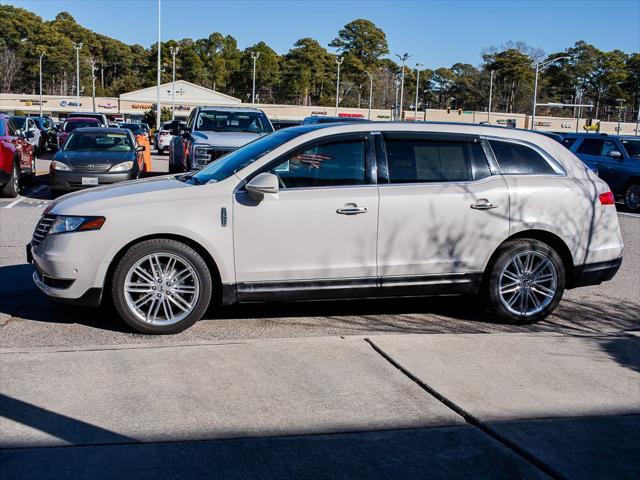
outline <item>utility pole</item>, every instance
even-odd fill
[[[252,107],[255,107],[255,100],[256,78],[256,62],[260,55],[260,51],[252,51],[251,53],[251,57],[253,61],[253,72],[252,93]]]
[[[619,103],[618,108],[619,112],[618,119],[617,134],[619,135],[621,134],[621,130],[622,112],[623,107],[622,105],[624,104],[625,100],[621,98],[617,98],[619,99],[616,99],[616,103]]]
[[[373,83],[373,75],[366,71],[364,72],[369,78],[370,83],[369,96],[368,118],[369,120],[371,119],[372,103]]]
[[[338,117],[339,94],[340,76],[340,67],[344,60],[344,57],[337,56],[336,60],[337,68],[336,93],[336,97],[335,116]]]
[[[43,114],[43,79],[42,64],[42,60],[44,55],[44,51],[40,50],[39,61],[39,114],[41,118]]]
[[[93,110],[94,114],[96,112],[95,93],[95,86],[96,78],[95,73],[98,68],[97,66],[96,68],[96,60],[92,57],[90,61],[91,66],[92,84],[92,98]]]
[[[419,95],[419,87],[420,69],[423,65],[424,64],[416,63],[416,69],[417,73],[416,80],[416,92],[414,110],[414,122],[417,122],[418,105]]]
[[[100,71],[101,73],[101,88],[104,89],[104,63],[101,63]]]
[[[76,51],[76,89],[77,95],[76,93],[77,106],[79,109],[80,105],[80,69],[79,54],[80,50],[83,46],[83,42],[77,43],[74,42],[74,48]]]
[[[156,130],[160,130],[161,116],[160,91],[161,77],[161,0],[158,0],[158,31],[157,54],[157,90],[156,94],[157,98],[156,111]]]
[[[403,99],[404,77],[404,69],[406,60],[411,56],[407,52],[402,55],[396,54],[396,55],[402,62],[401,78],[400,95],[400,120],[402,121],[404,116],[403,103]]]
[[[494,70],[490,70],[490,84],[489,99],[487,117],[487,123],[491,124],[490,123],[490,119],[492,104],[492,92],[493,86]]]
[[[172,121],[175,120],[175,58],[179,51],[179,47],[175,47],[171,46],[170,48],[170,52],[172,56]]]
[[[535,72],[534,89],[532,103],[532,120],[530,129],[533,130],[535,129],[535,120],[537,101],[538,77],[539,72],[548,66],[560,60],[565,59],[571,58],[567,56],[561,56],[542,62],[537,61],[535,67]]]

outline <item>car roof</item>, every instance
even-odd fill
[[[216,107],[218,106],[199,106],[200,111],[224,111],[244,113],[248,113],[252,112],[257,113],[265,113],[260,109],[248,107],[240,107],[222,106]]]
[[[125,132],[131,132],[127,129],[118,128],[112,127],[84,127],[73,130],[74,133],[77,132],[104,133],[114,133],[121,134]]]
[[[94,121],[99,123],[97,119],[93,117],[71,117],[73,118],[68,118],[65,120],[66,122],[85,121]]]

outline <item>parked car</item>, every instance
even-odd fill
[[[251,108],[225,107],[196,107],[191,113],[184,130],[171,132],[175,135],[169,150],[169,172],[176,173],[199,169],[246,144],[275,130],[262,110]]]
[[[529,131],[458,124],[364,124],[312,125],[289,128],[264,136],[196,172],[144,180],[63,197],[43,213],[27,252],[36,267],[34,281],[40,290],[57,300],[96,305],[109,296],[123,319],[136,330],[147,333],[175,333],[201,319],[212,299],[223,303],[464,294],[479,294],[496,319],[523,324],[543,319],[556,308],[566,288],[597,284],[613,277],[621,264],[623,245],[612,195],[608,186],[556,141]]]
[[[143,126],[147,124],[135,123],[121,123],[118,128],[124,128],[130,130],[134,134],[137,144],[144,147],[143,158],[144,160],[142,174],[153,171],[152,170],[151,147],[148,138],[148,131]]]
[[[40,131],[42,136],[42,144],[41,151],[52,150],[56,150],[58,145],[57,130],[54,124],[50,118],[44,117],[30,117],[35,121],[36,125]]]
[[[32,146],[23,135],[17,129],[8,115],[4,114],[0,114],[0,192],[3,197],[15,198],[18,194],[22,184],[33,179],[36,171],[35,155]]]
[[[169,151],[170,144],[174,136],[172,132],[178,132],[185,129],[186,125],[182,122],[178,120],[175,120],[170,122],[165,122],[158,131],[155,132],[154,145],[155,148],[159,155],[160,154]]]
[[[32,146],[35,154],[40,153],[45,143],[44,135],[42,134],[35,121],[32,117],[18,116],[12,116],[12,121],[18,132],[23,135]]]
[[[565,145],[602,179],[608,184],[617,199],[621,199],[629,210],[640,213],[640,138],[631,136],[620,136],[601,134],[566,134],[565,139]]]
[[[61,149],[57,152],[50,165],[50,180],[51,190],[55,193],[120,182],[139,178],[143,170],[144,160],[142,155],[145,147],[137,146],[132,133],[128,130],[117,128],[92,127],[74,129]]]
[[[99,127],[101,126],[98,120],[94,118],[76,117],[71,118],[64,122],[57,135],[58,141],[58,148],[61,149],[69,136],[71,132],[78,128],[95,127]]]
[[[105,114],[100,113],[88,112],[71,112],[67,117],[67,119],[76,118],[92,118],[97,119],[101,126],[106,128],[109,127],[109,121]]]
[[[293,127],[294,126],[298,126],[302,124],[302,120],[289,120],[273,119],[272,117],[271,122],[275,130],[279,130],[285,128]]]
[[[319,116],[311,116],[305,118],[302,122],[303,125],[313,124],[336,123],[357,123],[370,122],[370,120],[364,118],[356,117],[341,117]]]

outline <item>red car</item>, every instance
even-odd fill
[[[71,132],[77,128],[92,127],[100,127],[102,126],[99,121],[95,118],[87,117],[73,117],[66,120],[61,129],[58,133],[58,148],[61,149],[69,136]]]
[[[9,116],[4,114],[0,114],[0,192],[2,196],[14,198],[18,195],[20,187],[24,182],[32,180],[35,175],[36,168],[34,151],[32,146],[24,136],[19,136]]]

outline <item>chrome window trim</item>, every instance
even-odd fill
[[[482,138],[486,140],[487,147],[491,152],[492,158],[495,160],[499,173],[504,176],[513,176],[517,175],[528,176],[567,176],[567,173],[563,166],[547,152],[536,144],[522,140],[510,138],[491,136],[483,135]],[[491,147],[489,141],[497,141],[517,144],[532,149],[542,157],[551,167],[556,173],[552,174],[548,173],[504,173],[500,170],[499,163],[496,156]]]
[[[492,174],[488,176],[477,180],[457,181],[456,180],[441,182],[423,182],[401,183],[384,183],[378,184],[378,187],[403,187],[410,186],[414,187],[419,186],[446,186],[459,185],[463,186],[468,185],[476,185],[483,182],[488,181],[494,178],[499,175]]]

